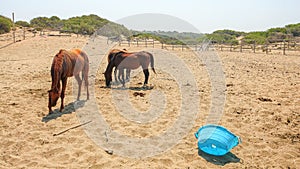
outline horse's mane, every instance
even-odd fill
[[[57,53],[53,59],[52,65],[51,68],[52,85],[51,89],[54,89],[58,91],[60,90],[59,79],[60,74],[59,74],[61,70],[63,63],[64,57],[64,53],[68,52],[67,51],[63,49],[62,49],[58,52],[60,53]]]
[[[108,62],[109,62],[114,59],[115,55],[119,53],[128,53],[128,52],[125,48],[123,49],[114,49],[110,50],[109,54],[107,60],[108,58]]]
[[[55,71],[59,71],[61,69],[63,62],[64,55],[63,53],[67,52],[66,50],[62,49],[55,55],[55,56],[52,63],[52,67],[54,70]]]

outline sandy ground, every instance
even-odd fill
[[[300,118],[300,56],[271,55],[233,52],[218,52],[222,63],[226,78],[226,99],[223,114],[219,124],[224,126],[235,134],[241,137],[242,142],[229,153],[222,157],[214,157],[198,151],[197,144],[194,134],[199,128],[206,123],[210,108],[211,100],[211,85],[209,75],[205,65],[190,51],[166,51],[172,53],[182,60],[188,66],[194,77],[200,100],[198,103],[200,108],[195,117],[192,127],[177,144],[155,156],[144,158],[133,158],[121,156],[113,152],[108,153],[88,136],[90,135],[83,130],[92,126],[93,122],[77,128],[71,128],[82,123],[74,111],[74,102],[71,77],[68,85],[65,102],[66,107],[62,114],[57,111],[49,117],[47,105],[48,98],[47,91],[51,86],[50,68],[53,56],[61,49],[86,48],[88,53],[91,57],[100,59],[106,56],[106,52],[98,50],[97,45],[87,47],[88,38],[81,37],[42,37],[38,36],[0,49],[0,95],[0,125],[1,131],[0,138],[0,168],[296,168],[300,166],[300,136],[299,132]],[[133,74],[131,81],[124,89],[114,85],[112,89],[104,88],[104,78],[102,74],[107,64],[104,58],[100,65],[91,69],[91,71],[99,70],[96,74],[90,76],[90,87],[94,97],[101,110],[103,117],[112,130],[133,138],[148,138],[162,133],[172,126],[180,116],[181,94],[180,85],[172,75],[165,72],[159,67],[161,52],[149,48],[148,50],[153,53],[156,60],[157,76],[150,71],[150,85],[152,90],[141,90],[143,79],[143,74],[139,73]],[[126,92],[131,105],[138,111],[145,114],[151,107],[150,95],[155,89],[164,93],[166,105],[160,117],[152,122],[140,124],[126,119],[120,114],[113,98],[113,92]],[[128,50],[137,51],[144,48],[126,47]],[[82,110],[89,105],[89,100],[83,107],[77,109]],[[67,129],[71,129],[56,136],[52,136]],[[84,90],[81,99],[85,99]],[[58,104],[55,109],[59,108]]]

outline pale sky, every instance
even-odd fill
[[[178,18],[183,21],[189,23],[202,33],[210,33],[216,30],[223,29],[230,29],[238,31],[263,31],[273,27],[282,27],[288,24],[296,23],[300,23],[300,0],[211,0],[126,0],[40,0],[0,0],[0,14],[11,18],[12,12],[15,12],[15,21],[22,20],[29,21],[34,18],[40,16],[47,16],[45,17],[57,16],[62,19],[66,19],[75,16],[94,14],[112,21],[118,21],[125,17],[129,17],[133,15],[148,13],[163,14]],[[149,30],[158,29],[150,25],[140,24],[138,29]],[[177,31],[193,31],[180,26]],[[126,25],[122,23],[130,29],[134,28],[137,24]]]

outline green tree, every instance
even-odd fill
[[[31,27],[43,29],[48,27],[49,26],[51,25],[49,24],[50,22],[49,18],[45,17],[38,17],[36,18],[35,18],[31,20],[30,19],[30,23]]]
[[[266,41],[267,37],[267,33],[263,31],[259,31],[255,32],[250,32],[245,35],[243,39],[244,42],[249,44],[253,44],[255,42],[257,44],[264,44]]]
[[[24,27],[30,27],[30,24],[28,22],[24,21],[19,21],[15,22],[16,25]]]
[[[245,34],[245,32],[241,32],[232,30],[225,29],[223,30],[218,30],[213,32],[213,34],[229,35],[232,36],[237,37],[241,36]]]
[[[300,23],[296,24],[290,24],[285,26],[286,29],[288,33],[290,33],[295,37],[299,37],[300,35]]]
[[[10,31],[13,24],[11,20],[10,19],[0,15],[0,34],[7,33]]]
[[[207,34],[207,38],[212,40],[212,42],[226,44],[238,44],[238,40],[237,42],[236,37],[237,36],[233,35],[227,33],[215,31],[216,32],[214,32],[211,34]]]
[[[48,28],[56,30],[60,30],[63,26],[63,24],[64,26],[63,21],[61,21],[59,17],[55,16],[53,16],[49,18],[48,23]]]
[[[271,28],[266,31],[267,36],[271,36],[277,33],[286,34],[287,34],[287,29],[286,28],[282,28],[278,27],[279,28]]]

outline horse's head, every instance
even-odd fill
[[[56,106],[57,102],[58,98],[59,100],[59,94],[60,96],[59,92],[52,89],[48,91],[49,99],[48,105],[49,111],[51,111],[51,107],[52,107]]]
[[[110,73],[107,71],[105,71],[104,75],[105,77],[106,87],[110,87],[112,79],[112,75],[111,71]]]

